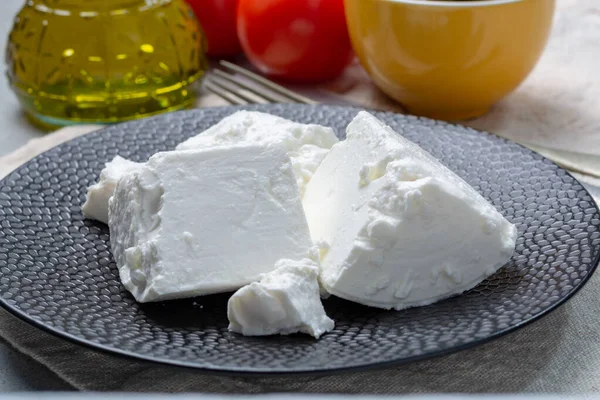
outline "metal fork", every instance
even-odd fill
[[[259,75],[249,70],[227,61],[221,60],[219,63],[222,69],[215,68],[206,74],[203,84],[204,88],[220,97],[231,104],[240,105],[262,103],[289,103],[316,104],[319,102],[294,92]]]

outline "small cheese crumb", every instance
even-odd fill
[[[285,335],[299,332],[309,334],[316,338],[334,328],[334,322],[326,314],[320,300],[318,279],[319,267],[313,260],[305,259],[298,261],[287,259],[281,259],[275,265],[275,270],[262,276],[259,282],[255,282],[240,289],[229,299],[228,306],[229,330],[251,336],[258,336],[280,334]]]

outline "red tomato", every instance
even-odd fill
[[[240,53],[241,49],[236,30],[236,13],[238,0],[186,0],[193,10],[201,25],[205,33],[208,46],[207,54],[211,57],[226,57]]]
[[[250,62],[262,72],[268,75],[290,81],[311,82],[327,80],[338,76],[352,59],[352,50],[346,24],[343,0],[239,0],[237,20],[237,29],[242,47]]]

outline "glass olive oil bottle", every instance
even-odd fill
[[[140,118],[163,112],[181,109],[192,105],[199,80],[206,69],[205,42],[201,29],[194,15],[183,0],[28,0],[15,19],[7,47],[7,76],[13,89],[25,110],[35,121],[47,126],[59,126],[81,123],[111,123]]]

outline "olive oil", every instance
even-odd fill
[[[181,109],[192,105],[199,81],[206,68],[204,36],[194,15],[183,0],[28,0],[15,19],[7,47],[7,76],[13,89],[25,110],[32,118],[43,125],[58,126],[81,123],[111,123],[144,117],[163,112]]]

